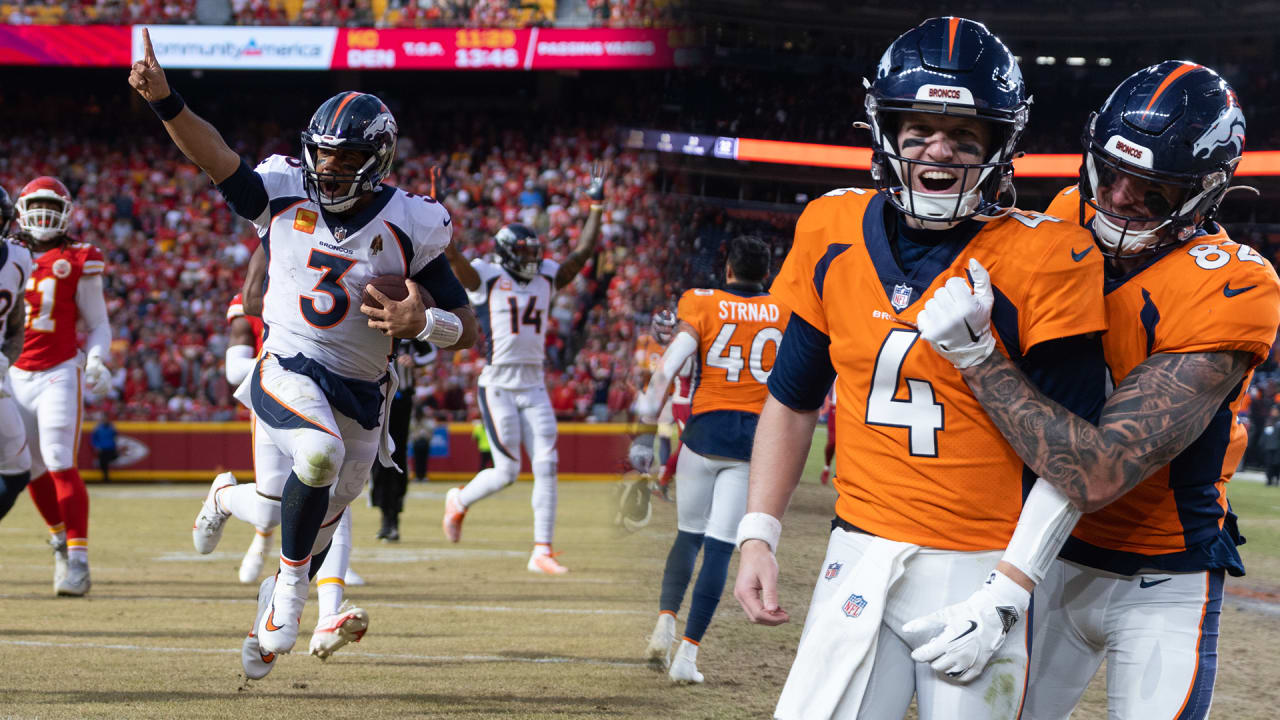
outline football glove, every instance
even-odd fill
[[[616,525],[629,532],[634,532],[643,528],[649,523],[652,511],[650,482],[651,478],[648,474],[628,473],[618,487],[618,506],[614,521]]]
[[[953,277],[929,299],[917,317],[917,326],[921,336],[931,344],[937,352],[961,370],[983,362],[995,348],[995,340],[990,328],[990,320],[994,298],[989,276],[985,268],[976,259],[971,259],[968,266],[973,285],[972,289],[962,277]]]
[[[929,637],[928,641],[914,649],[910,656],[917,662],[929,663],[934,670],[961,683],[968,683],[980,675],[991,658],[1003,645],[1008,633],[1025,613],[1032,597],[1028,591],[1001,573],[993,571],[982,588],[965,600],[906,623],[901,630],[908,637]]]
[[[605,167],[602,163],[597,162],[592,165],[590,182],[585,193],[590,200],[595,203],[602,203],[604,199]]]
[[[87,357],[84,379],[86,388],[90,394],[100,397],[106,396],[111,387],[111,373],[97,354]]]

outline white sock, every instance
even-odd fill
[[[536,556],[547,555],[551,554],[551,547],[550,543],[535,543],[533,554]]]
[[[255,535],[247,552],[257,554],[264,555],[271,549],[274,530],[273,526],[266,528],[255,528]]]
[[[233,517],[250,524],[259,529],[277,527],[280,523],[279,501],[266,498],[258,494],[255,485],[251,483],[242,483],[218,493],[217,500],[220,507],[230,512]]]
[[[351,544],[351,512],[349,506],[344,512],[341,519],[338,523],[329,546],[329,550],[316,576],[320,618],[338,612],[345,594],[345,577],[349,563]]]
[[[280,557],[279,572],[280,577],[277,586],[278,588],[284,585],[287,580],[291,579],[302,582],[304,584],[309,584],[309,574],[311,562],[311,558],[310,554],[302,563],[294,564],[298,561],[287,560],[281,553]]]
[[[318,621],[323,618],[337,613],[342,603],[345,593],[345,583],[341,577],[331,577],[320,579],[318,575],[317,591],[319,606],[319,612]]]
[[[499,491],[511,484],[516,476],[500,472],[494,468],[487,468],[478,474],[459,492],[458,499],[466,509],[474,503]]]
[[[88,547],[88,542],[87,538],[72,539],[67,541],[69,561],[75,561],[87,563]]]
[[[557,479],[555,462],[538,462],[533,464],[534,480],[531,499],[534,521],[534,543],[544,543],[549,546],[553,539],[557,507]]]

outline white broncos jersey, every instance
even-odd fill
[[[499,265],[477,258],[471,262],[481,279],[479,290],[467,292],[472,304],[476,307],[487,337],[487,364],[479,379],[481,385],[515,389],[544,385],[543,365],[546,353],[545,335],[549,319],[550,301],[559,264],[550,260],[542,260],[538,274],[528,282],[521,282]]]
[[[269,200],[268,207],[254,222],[268,255],[267,283],[262,316],[267,331],[262,350],[286,358],[300,353],[339,375],[355,379],[376,381],[385,374],[393,340],[367,325],[368,317],[359,311],[364,286],[377,275],[414,275],[441,254],[450,241],[452,229],[448,212],[435,200],[384,185],[371,204],[355,216],[342,220],[325,213],[305,195],[302,170],[296,159],[275,155],[264,160],[254,171],[262,178]]]
[[[15,304],[25,301],[25,286],[31,275],[32,257],[27,248],[0,235],[0,340],[5,336],[7,329],[7,320]],[[1,385],[4,378],[0,378]]]

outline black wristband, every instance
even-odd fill
[[[170,94],[164,98],[158,101],[149,103],[151,108],[161,120],[167,122],[175,118],[182,110],[186,106],[185,102],[179,93],[175,90],[171,90]]]

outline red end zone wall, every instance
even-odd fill
[[[232,470],[241,482],[253,478],[250,427],[248,422],[202,423],[178,423],[121,422],[116,424],[119,459],[110,467],[112,481],[209,481],[219,472]],[[559,430],[559,477],[563,480],[613,481],[620,477],[632,435],[638,432],[653,432],[654,427],[615,423],[560,423]],[[453,482],[469,480],[480,468],[480,456],[471,435],[472,427],[469,423],[449,423],[448,430],[448,455],[430,458],[429,473],[430,479]],[[77,458],[82,477],[89,481],[100,481],[102,476],[89,438],[95,424],[85,423]],[[521,480],[531,479],[527,457],[523,461]]]

